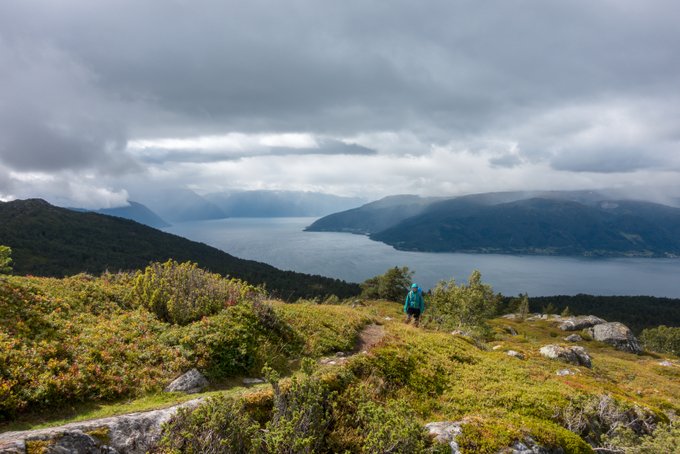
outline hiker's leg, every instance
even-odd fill
[[[419,310],[416,310],[414,315],[415,321],[414,323],[415,327],[418,327],[419,325],[421,314]]]

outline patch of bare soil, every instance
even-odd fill
[[[355,346],[354,350],[355,354],[357,352],[367,351],[371,349],[383,339],[385,335],[385,331],[384,326],[375,324],[370,324],[365,327],[361,332]]]

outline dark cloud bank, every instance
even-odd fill
[[[477,173],[486,177],[451,186],[449,181],[435,181],[431,187],[483,193],[490,178],[515,190],[523,172],[556,172],[556,185],[574,172],[574,185],[618,185],[668,183],[680,173],[680,92],[679,26],[680,3],[668,0],[654,1],[488,2],[446,1],[415,2],[235,1],[7,1],[0,3],[0,192],[16,196],[50,190],[44,179],[76,181],[78,188],[122,196],[126,180],[162,178],[187,185],[209,177],[198,165],[255,159],[264,174],[280,156],[310,156],[310,167],[316,174],[324,156],[338,166],[337,156],[347,156],[346,163],[367,162],[395,175],[393,181],[405,177],[396,160],[437,155],[434,150],[448,149],[432,166],[468,169],[451,177],[463,181],[474,173],[460,163],[460,152],[482,156]],[[139,154],[127,146],[132,140],[231,134],[304,133],[317,137],[318,148],[274,147],[222,154],[191,149]],[[300,166],[297,182],[316,184]],[[378,193],[400,192],[387,184],[370,188]],[[257,187],[283,185],[286,181],[256,181]],[[418,178],[438,178],[432,172],[419,174]],[[352,187],[362,186],[358,176]]]

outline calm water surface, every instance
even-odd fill
[[[354,282],[361,282],[394,266],[407,266],[416,272],[416,280],[425,288],[431,288],[438,280],[454,278],[458,281],[466,280],[473,269],[480,269],[484,281],[492,285],[494,289],[510,296],[527,291],[530,296],[584,293],[606,295],[643,295],[680,297],[680,259],[655,259],[621,258],[609,259],[446,253],[427,253],[398,251],[387,245],[369,240],[366,236],[328,232],[303,232],[304,228],[317,218],[232,218],[221,220],[191,222],[177,224],[164,230],[192,240],[206,243],[238,257],[268,263],[278,268],[328,276]]]

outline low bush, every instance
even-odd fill
[[[180,264],[173,260],[163,263],[153,262],[143,271],[137,272],[132,293],[132,301],[151,311],[162,321],[184,325],[206,316],[213,315],[225,308],[249,300],[264,296],[264,291],[236,279],[226,279],[218,274],[210,273],[200,268],[194,263],[186,262]]]
[[[179,347],[188,361],[206,373],[207,377],[217,379],[242,374],[257,373],[267,361],[284,369],[290,356],[296,356],[302,348],[302,341],[298,336],[286,323],[279,319],[269,305],[258,303],[243,303],[229,307],[213,317],[206,317],[196,322],[169,332],[164,337],[165,342]]]
[[[457,285],[454,280],[439,282],[432,291],[426,306],[425,325],[448,331],[455,329],[474,332],[484,336],[490,334],[486,321],[495,316],[499,297],[493,293],[492,287],[481,282],[481,273],[475,270],[470,276],[467,284]]]
[[[364,435],[361,451],[365,453],[422,453],[428,451],[432,443],[425,428],[419,421],[408,402],[401,400],[391,402],[385,406],[369,400],[359,405],[357,416],[361,431]],[[450,448],[446,446],[446,451],[450,452]]]
[[[241,300],[210,317],[205,317],[183,326],[163,322],[154,314],[130,302],[134,279],[128,274],[115,275],[108,273],[99,278],[83,274],[63,279],[8,277],[0,280],[0,420],[9,418],[20,412],[91,400],[107,400],[139,395],[161,389],[174,377],[192,367],[198,367],[212,379],[216,380],[260,370],[264,363],[272,364],[281,370],[287,370],[291,359],[298,357],[304,349],[305,341],[271,306],[258,298]]]
[[[181,408],[163,428],[163,435],[156,452],[197,454],[212,453],[226,453],[243,454],[261,452],[262,436],[259,424],[252,419],[246,410],[242,401],[222,396],[218,396],[209,399],[197,408]]]

